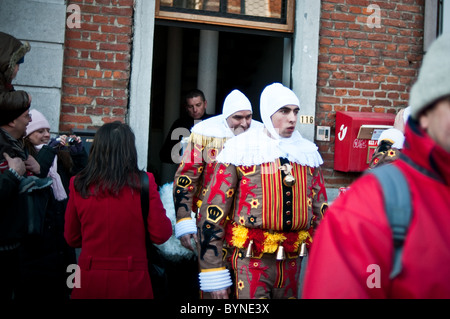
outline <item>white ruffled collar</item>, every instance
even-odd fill
[[[296,130],[290,138],[286,138],[274,139],[268,136],[263,127],[259,127],[241,134],[229,140],[225,143],[224,150],[217,156],[217,161],[222,163],[231,164],[238,166],[247,166],[258,165],[265,163],[272,162],[279,158],[286,158],[291,162],[306,166],[317,167],[324,163],[318,151],[318,147],[313,143],[303,138],[299,132]]]
[[[224,115],[218,115],[213,117],[212,117],[202,121],[197,124],[192,128],[191,132],[195,134],[201,135],[206,137],[221,138],[230,138],[235,137],[234,133],[229,127],[227,123],[226,119]],[[260,121],[252,120],[249,131],[264,126]]]

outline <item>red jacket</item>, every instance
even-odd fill
[[[78,262],[80,273],[80,289],[75,285],[72,294],[72,298],[94,298],[107,299],[128,298],[153,298],[153,294],[146,261],[145,237],[140,202],[140,191],[132,193],[130,188],[123,189],[118,198],[108,197],[99,198],[91,197],[84,199],[74,189],[74,177],[70,182],[70,194],[65,216],[65,238],[70,247],[82,247]],[[161,244],[169,239],[172,234],[172,226],[163,206],[152,174],[148,173],[149,179],[149,211],[147,226],[152,242]]]
[[[382,191],[374,176],[366,175],[355,182],[345,194],[340,196],[329,208],[314,238],[304,284],[302,298],[450,298],[450,154],[434,143],[418,126],[415,122],[410,121],[405,133],[406,141],[401,159],[394,163],[405,175],[411,191],[413,214],[409,230],[405,239],[402,262],[403,269],[399,276],[391,281],[389,277],[393,260],[393,242],[391,230],[384,209]],[[379,280],[379,288],[373,285]]]

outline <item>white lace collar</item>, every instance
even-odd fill
[[[218,162],[236,165],[237,166],[247,166],[258,165],[265,163],[272,162],[281,157],[286,158],[290,161],[298,164],[313,167],[317,167],[324,163],[318,151],[318,147],[313,143],[303,138],[299,132],[296,130],[290,138],[286,138],[274,139],[268,136],[263,126],[241,134],[229,140],[225,144],[224,149],[217,158]]]

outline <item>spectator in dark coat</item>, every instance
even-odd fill
[[[44,230],[42,236],[27,236],[20,248],[21,261],[20,266],[21,276],[20,285],[16,294],[16,299],[36,299],[45,298],[51,300],[69,299],[71,291],[66,282],[69,275],[67,271],[68,266],[77,262],[74,248],[69,247],[64,238],[64,215],[68,199],[70,178],[80,171],[86,166],[88,157],[83,147],[80,137],[72,135],[70,139],[65,135],[50,139],[50,124],[42,113],[34,109],[30,111],[33,121],[28,124],[25,140],[25,148],[39,163],[41,168],[40,177],[50,177],[52,181],[51,190],[49,188],[48,202],[44,222]]]

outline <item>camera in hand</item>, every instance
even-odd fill
[[[66,143],[64,144],[69,145],[73,145],[77,143],[77,141],[76,137],[67,137],[66,139]],[[61,138],[59,136],[56,140],[57,142],[61,142]]]
[[[75,137],[69,137],[66,139],[66,143],[70,145],[74,145],[77,141]]]

